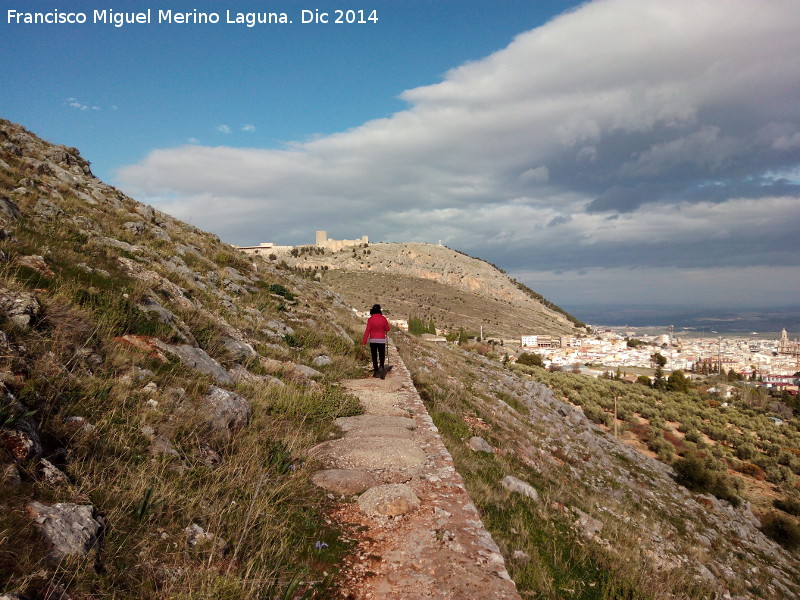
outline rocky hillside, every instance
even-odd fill
[[[358,402],[333,384],[344,377],[360,374],[364,360],[354,342],[352,312],[335,295],[318,284],[266,265],[255,267],[240,254],[211,235],[136,202],[93,177],[88,163],[76,149],[48,144],[15,124],[0,120],[0,468],[0,594],[3,598],[174,597],[211,598],[262,598],[269,588],[278,596],[302,580],[302,590],[319,581],[346,549],[324,513],[326,495],[311,484],[305,468],[306,450],[329,435],[334,418],[358,413]]]
[[[434,321],[438,327],[446,329],[464,328],[477,333],[483,325],[484,335],[517,339],[524,334],[574,334],[581,323],[531,290],[512,279],[493,265],[440,245],[416,243],[379,243],[332,252],[311,246],[300,247],[291,253],[281,253],[278,257],[296,269],[316,274],[327,285],[338,292],[355,307],[368,307],[378,301],[396,318],[418,317]]]
[[[763,526],[747,499],[733,504],[707,493],[692,492],[676,482],[676,473],[671,466],[625,444],[586,416],[579,404],[588,405],[593,394],[619,395],[622,383],[598,381],[570,373],[550,373],[540,368],[519,366],[509,370],[483,354],[478,346],[468,349],[430,345],[406,335],[399,342],[401,354],[488,530],[500,547],[522,598],[665,599],[669,598],[778,600],[800,597],[800,549],[788,550],[765,535]],[[510,490],[503,484],[510,476],[519,482]]]

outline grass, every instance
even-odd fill
[[[331,314],[330,299],[317,287],[271,267],[255,272],[249,260],[209,235],[164,217],[170,236],[200,253],[184,252],[185,263],[199,273],[201,282],[186,280],[167,265],[178,244],[124,231],[123,223],[137,219],[134,202],[120,195],[112,202],[88,205],[60,186],[62,216],[43,220],[35,215],[33,194],[17,198],[24,218],[8,226],[13,237],[0,240],[0,248],[9,258],[0,267],[0,285],[15,291],[32,291],[43,309],[30,328],[2,325],[12,351],[0,356],[0,371],[11,374],[0,393],[11,392],[24,406],[12,409],[4,394],[0,418],[5,426],[21,418],[34,418],[47,457],[67,472],[69,484],[54,486],[41,480],[35,462],[18,465],[22,482],[0,489],[0,590],[44,598],[55,582],[63,582],[71,597],[208,598],[321,598],[349,546],[327,517],[328,497],[309,482],[315,466],[307,457],[308,449],[328,437],[336,417],[359,413],[358,402],[335,385],[339,380],[359,372],[364,361],[345,328],[352,318],[341,308]],[[163,361],[113,340],[123,334],[150,336],[175,344],[187,333],[226,367],[234,363],[224,345],[226,336],[241,336],[281,366],[264,369],[261,356],[243,364],[254,373],[283,377],[292,370],[283,360],[307,364],[322,353],[332,358],[321,381],[279,384],[241,383],[234,389],[254,407],[250,423],[231,437],[209,438],[195,409],[212,381],[174,360]],[[47,549],[24,507],[28,501],[91,503],[106,524],[101,545],[86,558],[70,559],[53,571],[44,562]],[[212,270],[220,282],[229,275],[228,266],[255,282],[230,305],[213,291]],[[293,324],[300,349],[276,343],[262,330],[271,318]],[[174,315],[173,322],[163,323],[137,306],[145,298],[154,298]],[[185,530],[194,523],[217,540],[189,547]],[[17,265],[15,258],[32,254],[42,255],[51,273]],[[152,436],[165,436],[175,453],[154,456]],[[102,243],[101,235],[139,245],[132,253]],[[28,173],[44,196],[52,182],[33,172]],[[16,160],[8,159],[12,172],[2,171],[3,180],[16,181]],[[132,261],[132,273],[119,261],[121,257]]]
[[[576,454],[551,434],[546,423],[540,423],[519,392],[527,379],[523,372],[503,370],[499,364],[476,360],[475,355],[458,349],[429,346],[409,336],[395,336],[398,348],[482,519],[506,558],[506,564],[523,598],[559,600],[563,598],[661,600],[672,598],[708,598],[713,592],[693,578],[689,569],[664,569],[643,549],[637,524],[647,523],[658,528],[687,556],[696,556],[686,514],[667,510],[640,497],[636,491],[655,485],[652,474],[624,454],[609,455],[614,464],[586,470],[582,477],[600,480],[601,494],[572,472],[591,457]],[[570,374],[550,374],[539,368],[544,377],[568,375],[570,386],[556,387],[556,396],[569,394],[573,399],[596,390],[594,383]],[[506,475],[512,475],[535,486],[541,499],[536,502],[505,490],[498,482]],[[585,538],[575,526],[577,508],[602,523],[601,542]],[[479,434],[498,450],[493,454],[470,451],[464,440]],[[633,488],[621,487],[614,474],[618,468],[638,482]],[[473,428],[474,418],[481,419],[489,429]]]
[[[351,305],[365,310],[377,301],[384,308],[388,318],[407,319],[412,316],[419,316],[427,323],[432,319],[437,327],[455,331],[460,327],[470,331],[480,332],[480,326],[484,324],[484,336],[516,337],[520,329],[551,331],[554,325],[548,319],[529,307],[525,307],[502,300],[429,280],[403,275],[378,273],[367,271],[348,271],[331,269],[323,272],[321,281],[342,295]]]
[[[66,489],[48,491],[32,480],[20,489],[38,499],[92,503],[108,523],[101,554],[69,569],[71,593],[152,597],[220,597],[257,598],[270,581],[322,581],[321,570],[334,571],[339,555],[347,550],[324,517],[326,496],[308,482],[312,468],[305,459],[305,450],[328,434],[336,417],[358,413],[358,402],[337,388],[323,385],[316,388],[245,386],[237,392],[247,395],[254,407],[252,423],[229,441],[218,441],[213,449],[222,459],[214,469],[202,463],[200,449],[204,444],[199,426],[184,411],[207,386],[178,365],[148,378],[158,383],[158,409],[149,408],[138,389],[145,383],[121,380],[109,385],[108,373],[96,373],[90,377],[73,374],[45,385],[31,384],[21,397],[47,405],[41,429],[53,443],[69,445],[68,472],[74,483]],[[41,592],[47,582],[24,577],[36,564],[31,557],[25,570],[5,570],[1,584],[7,589],[22,586],[30,593]],[[168,435],[180,458],[153,457],[142,428],[148,426]],[[195,522],[227,544],[200,549],[187,548],[184,529]],[[80,415],[94,427],[90,432],[74,432],[59,416]],[[4,511],[0,530],[9,531],[20,527],[19,510]],[[9,535],[0,540],[0,556],[16,553]],[[166,388],[181,385],[186,393],[171,400]],[[6,508],[19,503],[20,498],[3,497]],[[318,540],[326,540],[325,553],[314,548]],[[28,544],[27,555],[35,556],[39,546]],[[124,358],[118,356],[112,370],[118,373]],[[100,574],[91,566],[95,560],[103,566]],[[129,367],[139,357],[128,354]],[[35,537],[27,521],[28,538]]]

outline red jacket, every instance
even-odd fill
[[[366,344],[369,339],[386,339],[386,333],[390,330],[390,326],[386,318],[381,314],[378,313],[371,315],[367,322],[366,327],[362,341],[362,345]]]

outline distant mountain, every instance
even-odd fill
[[[707,332],[713,330],[722,333],[779,332],[784,328],[791,332],[800,332],[800,307],[797,306],[759,310],[753,309],[681,309],[672,307],[635,306],[631,307],[608,306],[575,306],[571,308],[579,313],[588,322],[597,325],[645,327],[674,325],[676,329],[684,328]]]

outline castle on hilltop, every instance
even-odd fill
[[[368,244],[368,236],[364,235],[360,239],[354,240],[340,240],[328,239],[326,230],[317,230],[315,233],[315,246],[336,252],[348,247],[359,246]],[[248,255],[256,255],[267,256],[276,252],[289,252],[296,246],[278,246],[271,242],[263,242],[256,246],[239,246],[233,245],[234,248]]]
[[[334,252],[341,250],[346,247],[359,246],[363,244],[368,244],[368,236],[364,235],[358,240],[335,240],[327,238],[327,232],[323,230],[316,230],[315,245],[322,248],[328,249]]]

